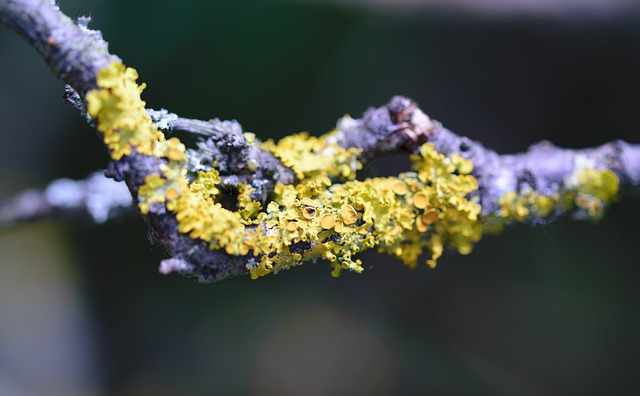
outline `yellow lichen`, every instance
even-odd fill
[[[418,216],[416,218],[416,227],[419,232],[424,232],[428,230],[429,225],[433,224],[438,218],[438,212],[434,210]]]
[[[515,192],[510,192],[504,195],[500,199],[500,216],[509,221],[517,221],[521,222],[532,216],[543,218],[547,217],[552,211],[554,206],[554,202],[558,199],[556,196],[552,197],[541,195],[537,192],[533,190],[524,194],[519,194]]]
[[[179,192],[176,188],[172,187],[170,188],[168,188],[166,192],[166,198],[171,201],[177,199],[179,196]]]
[[[208,171],[200,171],[196,179],[189,184],[190,191],[198,194],[208,200],[213,200],[219,194],[219,190],[216,186],[220,183],[220,179],[218,171],[216,169],[212,169]]]
[[[307,219],[313,219],[316,215],[317,212],[315,208],[313,207],[307,207],[303,208],[303,217],[305,217]]]
[[[399,181],[393,185],[393,192],[397,194],[398,195],[405,195],[408,191],[407,185],[403,182],[401,181]]]
[[[433,266],[446,245],[454,248],[463,253],[468,253],[473,243],[481,237],[482,227],[478,224],[479,205],[466,197],[476,186],[475,179],[462,173],[449,159],[435,151],[432,145],[424,145],[419,156],[413,157],[416,173],[406,173],[398,177],[378,178],[334,184],[327,189],[312,189],[307,186],[307,180],[303,178],[297,186],[276,185],[274,203],[269,205],[263,221],[269,225],[264,233],[272,238],[271,250],[278,253],[263,257],[257,268],[250,270],[254,278],[300,264],[301,260],[322,257],[330,261],[334,269],[332,275],[336,276],[345,270],[359,272],[363,270],[362,263],[353,257],[363,250],[377,247],[381,251],[397,257],[410,267],[415,267],[419,256],[425,248],[432,254],[427,264]],[[309,242],[309,248],[301,253],[292,254],[288,249],[299,242]],[[313,207],[323,215],[310,217],[307,211]],[[434,180],[426,175],[439,175],[442,180]]]
[[[578,184],[575,189],[575,196],[574,201],[577,206],[586,211],[591,218],[597,220],[601,218],[607,205],[611,203],[618,194],[619,186],[619,179],[615,173],[609,169],[592,169],[588,168],[578,171],[577,178]]]
[[[337,133],[333,132],[317,138],[304,133],[284,138],[277,144],[270,141],[260,144],[261,148],[270,151],[294,171],[299,180],[297,185],[275,185],[272,201],[265,208],[251,197],[252,189],[241,182],[238,186],[237,207],[235,211],[226,209],[220,204],[219,175],[215,169],[187,177],[183,168],[186,161],[185,146],[176,138],[165,140],[144,111],[144,104],[139,96],[142,88],[135,84],[137,73],[121,65],[114,64],[98,74],[98,89],[88,96],[90,114],[96,119],[115,160],[135,149],[142,154],[163,158],[167,161],[159,173],[148,176],[139,190],[139,208],[144,213],[148,213],[153,202],[163,203],[176,217],[179,232],[207,242],[212,249],[221,249],[232,255],[256,256],[255,261],[247,261],[252,279],[298,265],[309,259],[325,258],[331,262],[334,277],[345,270],[363,272],[362,262],[354,256],[364,250],[374,248],[396,257],[409,266],[415,267],[422,251],[427,250],[430,255],[427,264],[433,267],[446,246],[467,254],[483,232],[478,219],[480,208],[477,202],[468,198],[468,194],[477,188],[476,180],[469,174],[473,167],[470,161],[458,155],[447,157],[437,152],[432,144],[424,144],[417,155],[412,156],[414,171],[394,177],[355,180],[356,173],[361,167],[358,159],[361,149],[344,149],[337,142]],[[250,144],[254,144],[254,135],[244,134]]]
[[[140,188],[138,192],[139,202],[139,208],[143,214],[147,214],[149,211],[149,206],[155,202],[164,202],[166,197],[166,188],[162,188],[166,185],[166,180],[156,173],[145,177],[145,183]]]
[[[423,209],[427,207],[429,202],[429,201],[426,195],[422,193],[417,193],[419,194],[415,194],[413,198],[413,202],[414,206],[419,209]]]
[[[181,143],[179,139],[173,137],[165,141],[161,141],[156,143],[155,147],[155,151],[154,155],[158,157],[163,157],[167,158],[171,161],[177,162],[181,162],[186,161],[186,150],[185,145]]]
[[[343,222],[346,225],[350,225],[356,222],[357,218],[357,213],[353,206],[349,205],[343,205],[341,208],[341,214]]]
[[[438,211],[432,210],[422,215],[421,218],[423,223],[429,225],[433,223],[438,219],[439,215]]]
[[[223,208],[216,200],[218,192],[216,186],[220,181],[217,171],[213,169],[207,172],[202,172],[190,183],[183,168],[186,161],[185,147],[177,138],[165,139],[144,110],[144,103],[139,96],[145,85],[137,85],[137,71],[114,61],[108,68],[98,71],[96,83],[99,89],[91,91],[87,94],[87,111],[96,120],[98,130],[103,133],[105,143],[108,147],[114,160],[119,160],[125,155],[131,154],[133,149],[142,154],[166,159],[167,163],[160,170],[163,174],[152,174],[146,177],[145,182],[138,190],[139,208],[143,214],[148,214],[152,203],[165,203],[168,210],[175,213],[179,231],[195,238],[207,241],[213,249],[224,248],[227,253],[235,255],[247,255],[252,248],[256,254],[264,244],[256,243],[256,231],[244,229],[240,212],[247,218],[260,211],[260,206],[250,199],[243,201],[239,212],[233,212]]]
[[[336,142],[335,134],[326,134],[321,137],[311,137],[305,132],[282,138],[276,145],[272,140],[261,143],[260,147],[264,150],[270,151],[286,165],[294,170],[299,179],[319,176],[330,183],[329,177],[337,177],[343,180],[349,180],[354,178],[357,171],[361,166],[358,160],[358,156],[361,150],[356,148],[344,149]]]
[[[179,198],[167,203],[167,209],[175,213],[178,221],[178,228],[179,232],[187,234],[192,238],[208,241],[212,249],[223,248],[230,254],[242,255],[248,253],[248,246],[243,244],[245,228],[241,221],[241,215],[237,212],[233,212],[223,208],[219,203],[212,204],[199,194],[184,194]]]
[[[321,219],[321,225],[323,229],[328,230],[334,227],[335,223],[335,219],[334,215],[328,213],[328,214],[323,215]]]
[[[515,221],[523,222],[533,218],[545,218],[555,211],[570,211],[576,209],[577,217],[585,217],[596,220],[601,218],[607,205],[614,200],[618,192],[619,180],[616,174],[608,169],[578,168],[571,176],[567,178],[565,187],[558,193],[551,196],[546,196],[530,189],[524,192],[518,193],[514,191],[504,194],[500,199],[500,212],[498,217],[492,217],[485,219],[485,231],[499,232],[508,224]]]
[[[335,232],[340,233],[343,231],[344,227],[343,222],[340,220],[335,220],[334,224],[334,228]]]
[[[317,206],[317,202],[312,199],[311,199],[307,197],[303,197],[301,201],[302,204],[307,206],[310,207],[314,208]]]
[[[584,169],[579,172],[577,176],[579,183],[577,190],[580,193],[590,195],[603,201],[609,201],[617,195],[619,187],[619,179],[615,173],[609,169]]]
[[[148,214],[153,204],[162,204],[174,215],[180,232],[208,243],[211,249],[223,249],[227,254],[247,256],[247,268],[255,278],[295,266],[313,258],[326,258],[331,264],[333,277],[345,270],[363,272],[362,262],[354,257],[363,250],[374,248],[398,258],[408,266],[415,267],[424,249],[430,254],[426,265],[434,267],[446,246],[467,255],[484,231],[499,229],[510,222],[549,217],[554,211],[576,209],[597,220],[618,193],[620,179],[609,169],[577,168],[559,194],[547,196],[533,190],[507,193],[499,199],[499,215],[479,219],[480,209],[479,202],[468,195],[478,188],[476,179],[470,175],[474,164],[457,153],[448,157],[436,151],[432,143],[424,144],[416,155],[412,155],[413,171],[393,177],[355,180],[356,173],[361,167],[358,157],[362,149],[345,149],[338,144],[338,132],[332,132],[316,138],[302,132],[275,142],[257,143],[254,134],[243,133],[247,141],[271,152],[296,173],[299,182],[294,185],[275,185],[273,199],[264,209],[261,203],[251,198],[252,188],[239,182],[236,211],[225,209],[220,202],[220,178],[216,168],[187,177],[184,167],[187,159],[185,146],[176,138],[165,139],[146,113],[140,95],[145,86],[136,84],[137,71],[115,62],[97,74],[97,89],[87,93],[87,111],[95,120],[113,159],[118,160],[136,150],[140,154],[162,158],[163,166],[155,173],[148,175],[138,191],[139,209],[144,214]],[[255,159],[247,159],[248,170],[256,170],[258,165]]]
[[[112,62],[108,67],[99,71],[97,75],[97,85],[99,89],[88,92],[86,97],[87,101],[87,111],[97,123],[97,128],[103,135],[104,142],[108,146],[112,159],[119,160],[122,156],[131,154],[133,147],[141,154],[153,155],[156,148],[156,143],[164,141],[164,136],[151,121],[144,108],[145,102],[141,100],[140,95],[145,86],[136,84],[138,75],[135,69],[127,68],[119,62]]]
[[[247,223],[253,222],[261,211],[262,207],[261,203],[251,198],[251,194],[253,191],[253,189],[249,187],[244,183],[238,183],[238,211],[240,214],[242,219]]]
[[[453,153],[450,159],[452,164],[456,167],[457,171],[461,174],[466,175],[470,174],[473,169],[473,163],[469,160],[464,158],[457,153]]]

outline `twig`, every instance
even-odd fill
[[[52,182],[42,191],[28,190],[7,201],[0,203],[0,227],[5,227],[16,223],[58,218],[88,218],[97,223],[102,223],[110,219],[133,212],[131,194],[123,183],[119,183],[105,177],[103,172],[95,172],[85,180],[75,181],[68,179],[59,179]]]

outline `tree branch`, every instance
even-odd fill
[[[69,84],[65,100],[90,116],[92,124],[99,130],[113,160],[105,173],[116,181],[125,181],[133,201],[143,215],[156,242],[172,257],[160,263],[161,273],[177,273],[209,282],[249,273],[255,278],[319,258],[330,260],[336,276],[343,270],[362,271],[361,262],[354,257],[362,250],[375,247],[414,267],[423,249],[432,255],[427,263],[432,267],[446,246],[467,254],[484,232],[496,232],[514,221],[543,224],[565,214],[594,219],[600,218],[619,192],[637,192],[640,184],[640,146],[618,141],[594,149],[578,150],[559,149],[546,141],[533,146],[527,153],[501,156],[464,137],[457,136],[426,116],[412,100],[397,95],[382,107],[369,109],[360,120],[346,116],[338,121],[336,130],[317,138],[302,134],[290,136],[277,143],[261,141],[234,121],[184,119],[165,110],[145,110],[135,70],[120,65],[118,58],[110,54],[100,33],[87,28],[88,19],[80,18],[76,24],[61,13],[51,0],[13,0],[0,3],[0,21],[21,34],[45,59],[55,74]],[[70,205],[55,194],[57,182],[40,195],[25,195],[2,206],[0,221],[11,222],[57,213]],[[401,151],[411,155],[412,170],[394,177],[356,180],[359,169],[377,157]],[[65,193],[71,195],[79,211],[88,211],[96,218],[90,207],[90,182],[66,182]],[[187,149],[175,136],[167,139],[161,131],[184,130],[198,135],[197,148]],[[98,210],[98,221],[107,218],[124,200],[115,199]]]
[[[121,61],[118,57],[109,53],[107,44],[102,38],[102,33],[86,28],[91,18],[81,17],[75,22],[61,12],[53,0],[5,0],[0,5],[0,21],[19,34],[40,54],[50,67],[56,76],[72,86],[83,95],[90,90],[96,88],[96,75],[97,71],[108,66],[112,61]]]
[[[0,204],[0,228],[5,227],[18,223],[57,218],[87,218],[99,224],[113,218],[128,214],[133,212],[131,195],[125,185],[106,178],[102,172],[94,172],[86,180],[76,181],[68,179],[59,179],[52,182],[42,191],[28,190]]]

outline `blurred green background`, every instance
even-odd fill
[[[76,222],[48,222],[0,231],[0,395],[574,395],[637,394],[640,390],[640,272],[637,246],[638,198],[621,201],[598,225],[564,220],[543,228],[513,227],[499,237],[486,237],[470,256],[446,255],[435,270],[407,270],[395,261],[368,251],[363,256],[367,271],[332,279],[327,263],[310,264],[258,281],[243,278],[204,286],[178,277],[163,277],[156,271],[163,254],[147,244],[145,226],[137,216],[98,226]],[[144,96],[151,108],[165,107],[186,117],[235,119],[262,138],[277,138],[306,129],[316,135],[331,129],[342,114],[360,115],[368,106],[380,106],[396,93],[413,97],[425,112],[450,128],[501,152],[517,152],[544,138],[566,147],[589,147],[617,138],[640,144],[640,10],[633,1],[539,2],[499,0],[485,1],[250,1],[228,0],[138,1],[60,0],[61,9],[72,17],[90,14],[115,53],[137,69],[148,86]],[[63,85],[21,39],[3,27],[0,37],[0,199],[59,177],[81,178],[107,164],[107,155],[94,133],[62,99]],[[382,159],[371,171],[380,175],[397,173],[407,162],[398,157]]]

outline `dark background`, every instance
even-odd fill
[[[0,394],[7,395],[390,395],[573,395],[636,394],[640,389],[640,299],[638,257],[638,198],[628,198],[613,207],[599,225],[564,220],[543,228],[512,227],[499,237],[486,237],[469,256],[445,255],[435,270],[403,268],[399,262],[371,252],[363,254],[366,272],[333,279],[327,263],[310,264],[253,282],[247,278],[207,285],[157,274],[157,266],[163,255],[147,243],[145,226],[137,216],[98,226],[76,222],[48,222],[0,231]],[[277,138],[306,129],[316,135],[328,131],[344,113],[358,116],[369,106],[379,106],[398,93],[414,98],[425,112],[452,129],[501,152],[517,152],[544,138],[566,147],[589,147],[619,138],[640,144],[640,8],[626,1],[583,2],[580,9],[568,3],[495,0],[487,2],[454,1],[446,9],[432,1],[376,2],[268,1],[61,1],[61,9],[72,16],[91,14],[114,52],[139,71],[149,107],[169,109],[185,117],[235,119],[262,138]],[[0,28],[0,199],[59,177],[81,178],[107,164],[107,154],[92,130],[61,99],[63,87],[33,50],[13,33]],[[391,157],[377,164],[380,174],[396,173],[404,159]]]

